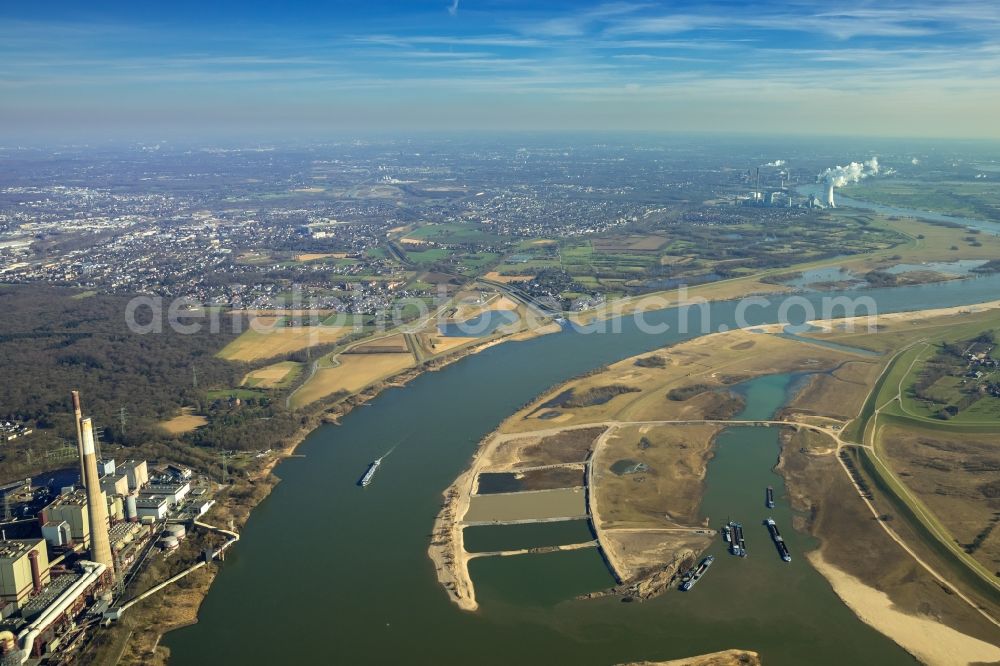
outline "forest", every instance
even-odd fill
[[[213,333],[205,325],[201,331],[185,335],[164,325],[162,332],[142,334],[131,331],[125,322],[129,297],[91,294],[63,288],[25,285],[0,287],[0,307],[5,314],[0,327],[0,362],[5,380],[0,383],[0,418],[33,425],[36,433],[15,442],[0,445],[0,457],[5,477],[42,467],[41,461],[25,466],[24,448],[29,445],[42,450],[75,439],[69,392],[80,390],[85,414],[93,417],[102,442],[141,450],[144,454],[174,452],[178,460],[202,457],[195,449],[264,449],[300,428],[305,417],[286,411],[283,400],[257,401],[239,408],[215,407],[206,397],[207,391],[238,386],[249,366],[217,359],[214,354],[236,336],[228,325]],[[172,436],[156,424],[177,415],[184,406],[208,416],[208,426],[185,435]]]

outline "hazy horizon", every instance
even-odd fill
[[[265,3],[172,3],[168,8],[113,2],[7,6],[1,10],[0,136],[78,140],[172,136],[275,136],[366,133],[510,131],[647,132],[722,132],[740,135],[973,138],[1000,138],[994,116],[1000,100],[1000,6],[977,0],[945,4],[914,0],[884,3],[850,2],[832,9],[794,1],[758,4],[678,2],[549,3],[438,1],[396,3],[284,3],[278,8]]]

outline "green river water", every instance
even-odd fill
[[[720,539],[712,548],[717,563],[691,593],[670,592],[646,604],[627,604],[613,598],[573,602],[574,595],[606,586],[610,579],[594,550],[478,560],[472,568],[481,606],[477,613],[462,612],[446,598],[426,554],[431,526],[441,504],[441,493],[465,467],[479,440],[522,404],[562,381],[613,361],[694,336],[677,333],[677,311],[665,310],[646,317],[672,326],[661,334],[643,333],[628,319],[617,333],[569,332],[493,347],[439,371],[423,375],[404,388],[387,390],[368,406],[356,409],[338,426],[323,426],[310,435],[298,451],[306,457],[286,460],[276,470],[283,481],[254,512],[238,543],[230,552],[199,614],[199,623],[164,637],[174,664],[612,664],[634,660],[675,658],[735,647],[760,651],[767,666],[801,664],[906,664],[914,661],[900,648],[856,619],[802,556],[815,544],[793,530],[781,478],[771,471],[778,455],[777,431],[739,426],[723,433],[709,467],[702,511],[716,525],[730,515],[745,525],[750,557],[742,560],[727,555]],[[861,293],[875,298],[882,312],[974,303],[995,298],[1000,278],[992,277]],[[744,418],[766,418],[785,402],[790,377],[774,376],[748,382]],[[790,565],[780,561],[760,521],[769,514],[777,520],[794,556]],[[399,443],[366,490],[355,483],[370,461]],[[713,330],[734,320],[734,303],[711,304]],[[752,325],[776,321],[777,304],[748,312]],[[763,502],[764,486],[774,486],[779,506],[768,512]]]

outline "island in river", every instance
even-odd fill
[[[977,560],[934,556],[934,540],[915,537],[920,521],[907,522],[867,469],[866,454],[878,459],[879,448],[863,435],[876,427],[865,407],[893,373],[901,351],[963,332],[987,331],[1000,327],[1000,301],[974,308],[952,308],[880,316],[876,331],[852,329],[861,320],[816,321],[805,335],[788,336],[778,324],[717,333],[621,361],[553,389],[509,417],[496,432],[484,439],[468,467],[445,492],[445,501],[435,524],[429,554],[451,599],[463,610],[479,609],[470,563],[485,558],[549,552],[554,548],[597,550],[618,584],[600,593],[640,602],[665,592],[717,542],[724,516],[704,514],[707,470],[724,436],[765,425],[780,430],[781,453],[777,467],[785,479],[792,525],[818,538],[820,547],[802,554],[861,619],[928,664],[989,662],[1000,659],[996,582],[974,577]],[[593,538],[577,537],[575,543],[483,552],[465,547],[466,531],[488,527],[498,533],[515,525],[559,526],[580,519],[588,522]],[[793,377],[796,388],[776,414],[756,413],[750,403],[758,398],[745,388],[768,377]],[[734,500],[729,511],[747,511]],[[989,499],[966,496],[968,504]],[[739,473],[726,483],[742,484]]]

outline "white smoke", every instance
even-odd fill
[[[920,164],[920,160],[917,158],[912,158],[911,160],[911,164],[914,165],[918,165]]]
[[[785,165],[787,161],[778,159],[765,164],[762,166],[771,167],[781,167]]]
[[[875,176],[879,174],[879,165],[876,157],[874,157],[863,162],[852,162],[846,166],[838,166],[827,169],[818,176],[818,179],[834,187],[843,187],[849,184],[858,182],[863,179],[870,176]]]
[[[817,176],[817,180],[826,184],[826,206],[835,207],[834,194],[834,188],[843,187],[852,183],[856,183],[865,178],[878,175],[880,167],[877,159],[874,155],[870,160],[862,162],[852,162],[846,166],[838,166],[827,169]]]

